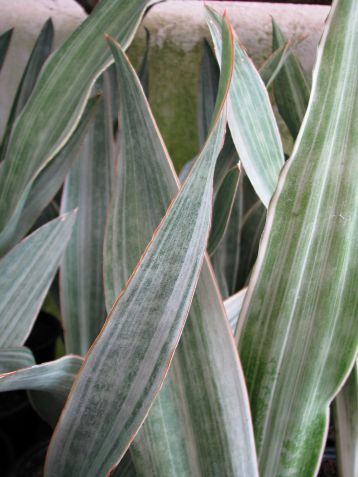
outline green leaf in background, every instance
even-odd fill
[[[276,77],[288,60],[291,54],[292,45],[289,41],[278,46],[260,68],[259,71],[261,77],[267,89],[270,86]]]
[[[117,37],[125,49],[130,43],[146,8],[158,0],[103,0],[92,14],[66,41],[52,56],[46,65],[27,104],[14,126],[0,173],[0,230],[4,229],[6,225],[24,204],[24,198],[29,191],[28,184],[34,177],[54,156],[66,142],[79,121],[95,79],[112,61],[104,35],[109,34]]]
[[[108,91],[108,86],[103,76],[98,83],[98,88],[104,89],[104,97],[98,106],[95,118],[88,131],[84,143],[79,152],[79,158],[72,168],[66,180],[62,197],[61,213],[78,208],[77,220],[68,246],[65,252],[60,271],[60,287],[61,307],[65,332],[65,344],[67,353],[85,355],[104,324],[106,313],[103,280],[103,243],[107,209],[111,194],[113,175],[113,152],[112,121]]]
[[[358,364],[356,362],[345,384],[336,397],[333,405],[334,412],[335,434],[335,442],[338,461],[339,477],[356,477],[358,474]]]
[[[253,476],[257,472],[255,452],[251,430],[248,404],[245,398],[245,387],[219,295],[207,260],[205,260],[187,322],[164,384],[147,417],[130,448],[133,462],[139,474],[161,476],[202,474],[208,476],[239,474]],[[107,302],[109,306],[124,287],[153,233],[164,214],[172,197],[177,193],[178,183],[174,170],[147,103],[133,72],[119,63],[120,70],[118,76],[121,87],[121,146],[117,190],[112,204],[106,236],[105,263]]]
[[[214,254],[212,255],[211,260],[222,296],[225,299],[237,291],[237,278],[240,262],[241,238],[241,233],[242,211],[243,203],[242,170],[240,174],[240,179],[237,192],[235,196],[229,222],[220,244]]]
[[[4,62],[8,49],[11,39],[13,32],[13,28],[11,28],[0,35],[0,72]]]
[[[20,213],[19,219],[16,219],[4,233],[0,235],[0,256],[5,253],[26,235],[40,217],[43,221],[46,215],[53,219],[53,208],[44,211],[61,187],[67,174],[78,155],[78,150],[81,145],[88,127],[93,117],[100,98],[96,97],[90,99],[87,104],[86,108],[77,127],[69,140],[52,161],[41,170],[30,185],[31,187],[25,204]]]
[[[30,366],[35,365],[35,360],[31,350],[24,346],[22,347],[18,347],[0,348],[0,373],[7,373],[15,371],[21,368],[24,368]]]
[[[220,75],[220,71],[217,62],[209,44],[206,40],[204,40],[203,47],[203,52],[200,70],[199,83],[198,106],[198,134],[200,147],[203,146],[210,131],[210,126],[215,105],[217,94]]]
[[[266,217],[266,209],[259,200],[243,215],[241,222],[241,246],[237,280],[237,287],[240,289],[245,286],[246,286],[257,257],[261,237],[265,223]]]
[[[252,62],[236,40],[235,45],[235,69],[229,97],[228,110],[228,118],[231,134],[244,168],[256,192],[266,207],[267,207],[276,186],[279,173],[284,163],[284,157],[282,145],[278,129],[267,92],[260,76]],[[217,57],[220,58],[222,41],[220,36],[221,18],[215,11],[207,7],[210,16],[209,25],[213,38]]]
[[[51,52],[53,43],[54,31],[52,20],[50,18],[44,25],[35,43],[25,69],[19,85],[9,114],[0,149],[0,160],[3,158],[9,139],[14,122],[28,100],[33,90],[43,65]]]
[[[306,111],[310,95],[310,87],[302,67],[296,56],[292,53],[274,79],[274,94],[276,103],[279,111],[294,139],[297,137],[300,128]],[[273,39],[273,49],[281,48],[286,42],[286,41],[276,22],[272,19]]]
[[[71,235],[76,213],[74,212],[62,216],[42,227],[25,239],[0,260],[0,348],[20,346],[26,341],[59,265],[62,255]]]
[[[246,287],[235,294],[231,296],[224,301],[224,304],[227,315],[232,331],[235,332],[237,325],[242,306],[243,302],[247,289]]]
[[[146,37],[146,45],[144,55],[140,66],[138,72],[138,76],[142,85],[144,91],[146,96],[148,97],[149,95],[149,58],[150,38],[150,34],[149,30],[145,27]]]
[[[309,106],[292,156],[281,174],[276,194],[271,202],[258,256],[241,312],[238,333],[240,352],[248,385],[261,476],[315,475],[324,444],[330,403],[346,379],[356,357],[358,301],[357,289],[358,275],[358,257],[356,249],[356,238],[358,234],[358,164],[356,159],[358,148],[358,58],[356,52],[358,41],[358,2],[350,0],[334,2],[318,53]]]
[[[216,159],[223,142],[225,122],[224,106],[231,77],[232,59],[231,36],[226,29],[222,80],[219,87],[219,102],[215,112],[216,118],[212,131],[196,165],[168,211],[120,298],[115,302],[105,326],[88,355],[70,396],[52,440],[47,458],[46,475],[95,475],[106,474],[120,460],[147,413],[166,373],[188,312],[204,256],[209,229],[212,195],[212,184]],[[111,44],[118,67],[123,75],[130,75],[128,85],[133,88],[133,73],[119,47]],[[88,392],[90,387],[96,392]]]
[[[237,192],[239,181],[239,175],[240,171],[238,165],[227,173],[222,182],[215,197],[213,209],[212,224],[207,248],[209,255],[213,254],[219,245],[227,229]]]
[[[10,373],[0,374],[0,392],[19,390],[25,390],[29,391],[29,397],[32,405],[41,417],[52,426],[55,425],[67,398],[75,377],[83,361],[81,357],[68,355],[57,360],[42,364],[23,368]]]

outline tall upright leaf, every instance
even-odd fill
[[[11,39],[13,32],[13,28],[10,29],[1,34],[0,39],[0,72],[4,62],[8,49]]]
[[[355,477],[358,473],[358,363],[356,362],[345,384],[336,397],[334,403],[335,440],[338,463],[339,473],[340,477]]]
[[[99,101],[99,97],[94,97],[89,100],[85,110],[77,127],[66,144],[44,168],[38,172],[33,181],[29,185],[29,193],[23,208],[20,212],[19,217],[9,224],[11,226],[6,228],[6,233],[1,234],[0,243],[0,256],[6,253],[19,241],[25,236],[34,225],[41,214],[58,192],[62,185],[68,172],[78,156],[78,150],[81,145],[88,127],[94,115],[94,112]]]
[[[104,328],[86,358],[85,363],[74,386],[51,443],[47,460],[46,475],[98,475],[107,472],[120,460],[147,413],[167,371],[187,315],[203,261],[209,229],[212,197],[212,184],[216,159],[223,142],[225,122],[224,108],[232,70],[231,35],[226,28],[225,35],[226,48],[223,63],[223,73],[212,131],[197,163],[175,200],[171,205],[125,289],[114,305]],[[122,65],[121,71],[128,74],[128,63],[118,45],[110,44],[118,65]]]
[[[43,26],[33,48],[19,85],[10,111],[5,130],[0,149],[0,159],[2,158],[5,152],[14,121],[23,108],[30,96],[35,85],[43,65],[45,61],[51,52],[54,35],[54,30],[51,17]]]
[[[303,119],[307,108],[310,94],[310,87],[302,67],[293,52],[286,61],[274,81],[274,93],[277,106],[281,115],[288,127],[294,139],[297,137]],[[273,50],[282,47],[286,41],[284,36],[276,22],[272,19],[273,39]]]
[[[104,99],[99,104],[95,118],[90,127],[79,154],[79,158],[71,170],[66,180],[62,198],[61,212],[66,212],[78,207],[78,214],[73,233],[62,262],[60,277],[60,293],[65,333],[66,352],[82,355],[86,353],[101,329],[106,317],[103,280],[103,240],[107,209],[109,203],[111,191],[111,183],[113,179],[112,148],[112,120],[107,86],[103,77],[97,86],[105,90]]]
[[[276,187],[279,173],[284,163],[284,154],[278,129],[267,92],[258,72],[244,50],[236,39],[235,44],[235,69],[229,97],[228,112],[228,118],[231,134],[244,168],[253,186],[266,208]],[[208,8],[210,18],[209,25],[213,39],[218,60],[220,59],[222,48],[220,34],[222,20],[214,10]]]
[[[67,140],[78,122],[95,79],[112,61],[104,36],[109,33],[119,39],[124,48],[128,46],[137,28],[146,7],[158,0],[104,0],[87,19],[54,54],[46,65],[31,97],[16,123],[10,138],[0,175],[0,230],[3,230],[15,213],[17,208],[23,206],[25,193],[29,193],[27,186],[33,177],[55,154]]]
[[[352,0],[341,0],[334,3],[318,53],[310,102],[292,157],[281,174],[277,191],[271,203],[258,257],[244,302],[238,331],[239,345],[251,401],[261,476],[286,475],[306,476],[315,474],[322,451],[327,425],[329,405],[345,380],[355,358],[357,349],[356,319],[358,312],[358,297],[356,287],[358,279],[358,258],[355,245],[358,232],[358,165],[356,158],[358,147],[358,58],[356,54],[358,39],[358,3]]]
[[[0,260],[0,347],[12,347],[22,345],[29,334],[59,265],[64,250],[70,238],[76,214],[72,212],[50,222],[39,229],[25,239]]]
[[[178,475],[205,475],[209,476],[238,474],[252,476],[256,474],[255,452],[249,423],[249,412],[245,397],[244,384],[219,295],[207,260],[205,260],[188,319],[166,380],[145,421],[130,448],[132,458],[139,475],[173,476]],[[178,191],[178,182],[173,168],[142,91],[133,72],[121,60],[118,64],[119,72],[118,77],[121,87],[121,147],[117,188],[112,205],[106,237],[105,262],[107,302],[109,306],[124,286],[167,208],[170,200]]]

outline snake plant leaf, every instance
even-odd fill
[[[98,86],[104,90],[104,98],[98,106],[95,117],[89,128],[83,144],[79,152],[79,157],[70,172],[66,180],[62,197],[61,214],[78,207],[77,219],[71,238],[64,254],[60,270],[60,295],[65,335],[66,352],[85,355],[102,327],[106,317],[103,280],[103,245],[106,216],[112,189],[111,183],[113,177],[112,126],[111,107],[108,94],[108,85],[102,77]]]
[[[75,377],[83,361],[81,357],[68,355],[57,360],[42,364],[28,367],[12,372],[0,374],[0,392],[18,390],[25,390],[29,391],[30,400],[34,408],[42,418],[52,426],[55,425],[67,398]]]
[[[228,110],[228,120],[231,134],[244,168],[257,194],[263,203],[267,207],[277,184],[278,176],[284,163],[284,153],[277,125],[267,92],[258,72],[244,50],[236,39],[235,44],[235,69],[229,97]],[[222,19],[212,8],[207,7],[209,14],[209,25],[219,63],[222,41],[220,35]]]
[[[274,94],[276,103],[279,111],[294,139],[297,137],[300,128],[306,111],[310,95],[310,86],[300,63],[293,52],[286,61],[274,80]],[[273,39],[273,49],[281,48],[286,42],[285,38],[276,22],[272,19]]]
[[[210,126],[215,105],[217,94],[220,75],[220,71],[214,54],[207,40],[204,40],[203,45],[203,51],[200,70],[199,81],[198,108],[198,132],[200,148],[204,145],[205,141],[208,136],[210,130]]]
[[[0,173],[0,229],[1,231],[16,213],[18,208],[24,205],[24,195],[28,190],[27,185],[42,168],[48,163],[67,141],[78,122],[83,111],[95,79],[113,61],[104,37],[105,33],[117,37],[125,49],[130,43],[146,8],[158,0],[104,0],[86,20],[49,59],[40,77],[30,98],[15,124],[10,138]]]
[[[142,85],[143,89],[143,90],[148,98],[149,96],[149,58],[150,38],[150,34],[149,30],[145,27],[146,39],[146,43],[144,55],[138,71],[138,76]]]
[[[217,119],[204,149],[192,172],[169,209],[121,296],[115,303],[105,326],[88,355],[65,408],[49,449],[47,460],[46,475],[97,475],[108,472],[121,458],[148,411],[169,364],[189,308],[204,256],[209,227],[212,196],[212,184],[216,159],[223,142],[225,121],[224,105],[231,77],[232,59],[231,36],[227,30],[223,77],[219,92],[219,105],[216,110]],[[138,82],[133,82],[133,72],[120,49],[112,43],[112,49],[117,65],[121,72],[121,81],[125,81],[128,87],[127,94],[121,96],[124,103],[133,89],[137,92]],[[146,130],[148,117],[139,115],[141,121],[134,126]],[[122,123],[130,130],[131,120],[122,115]],[[121,142],[125,151],[130,139],[122,136]],[[88,393],[88,385],[96,387],[96,393]],[[88,435],[90,440],[83,440],[83,435]],[[126,363],[131,363],[130,370]]]
[[[222,240],[214,254],[212,255],[211,260],[222,296],[224,299],[237,292],[237,279],[240,262],[241,238],[242,208],[243,204],[242,185],[242,177],[240,177],[238,190],[235,196],[229,222],[228,221],[227,229],[223,236]],[[243,176],[241,171],[240,176]]]
[[[88,127],[93,117],[100,99],[98,96],[90,99],[77,127],[69,140],[51,162],[44,167],[38,174],[31,185],[30,191],[20,215],[19,219],[15,219],[14,223],[10,223],[6,229],[0,236],[0,254],[4,254],[26,235],[42,214],[41,219],[43,221],[47,214],[50,216],[49,221],[53,218],[53,210],[44,211],[59,190],[63,183],[67,174],[78,155],[78,150],[81,145]]]
[[[356,250],[356,239],[358,232],[358,164],[356,160],[358,148],[358,58],[355,50],[358,40],[358,2],[351,0],[342,0],[334,2],[318,52],[309,106],[293,152],[280,177],[278,187],[270,206],[256,264],[248,287],[240,317],[238,332],[239,347],[249,391],[261,476],[315,475],[323,449],[327,427],[329,405],[346,379],[356,357],[357,347],[357,332],[358,298],[356,286],[358,281],[358,258]]]
[[[13,28],[11,28],[0,35],[0,72],[4,62],[8,49],[11,39],[13,32]]]
[[[256,475],[256,461],[252,435],[249,424],[249,411],[245,395],[245,388],[218,292],[208,261],[205,260],[187,322],[164,384],[147,417],[130,448],[133,463],[139,474],[161,476],[202,474],[209,476],[238,474],[243,475]],[[121,148],[117,189],[111,212],[107,231],[106,264],[105,269],[110,271],[106,286],[107,300],[110,304],[124,286],[167,208],[172,197],[177,193],[178,185],[174,170],[152,116],[146,100],[133,73],[127,72],[120,63],[119,79],[121,87],[122,109]],[[135,213],[139,220],[133,221],[133,211],[127,207],[135,203]],[[152,133],[148,141],[146,130]],[[122,271],[113,271],[114,265]],[[140,127],[141,123],[146,124],[144,129]],[[125,202],[128,206],[120,207]]]
[[[235,332],[243,302],[247,289],[246,287],[235,294],[231,296],[224,301],[224,304],[227,315],[232,331]]]
[[[58,267],[63,253],[71,234],[76,215],[73,211],[54,220],[37,230],[14,248],[0,260],[0,347],[7,347],[22,346],[29,334]]]
[[[287,61],[291,54],[292,43],[288,42],[284,42],[279,46],[278,46],[260,68],[259,71],[261,77],[267,89],[272,83]]]
[[[237,283],[239,289],[247,285],[250,275],[258,254],[259,245],[266,218],[266,209],[259,200],[243,215],[241,222],[241,245]]]
[[[358,473],[358,363],[356,362],[346,382],[341,390],[337,395],[333,404],[335,429],[335,441],[338,461],[339,477],[355,477]]]
[[[54,33],[54,28],[51,18],[49,18],[42,28],[33,48],[17,90],[8,118],[0,149],[0,161],[5,152],[14,121],[23,108],[30,96],[32,92],[44,63],[51,52],[53,43]]]
[[[0,348],[0,374],[12,372],[17,370],[23,368],[35,365],[35,360],[31,350],[24,346],[22,347],[18,347]]]
[[[227,229],[237,192],[239,181],[239,175],[240,171],[238,165],[227,173],[222,182],[215,197],[213,210],[212,223],[208,244],[208,248],[207,248],[209,255],[213,254],[219,245]]]

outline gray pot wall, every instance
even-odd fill
[[[129,55],[135,65],[140,63],[145,43],[144,26],[151,32],[150,64],[150,103],[170,153],[178,169],[197,153],[198,147],[196,119],[196,99],[202,44],[203,39],[210,36],[206,25],[204,2],[192,1],[169,0],[153,7],[145,18],[129,51]],[[328,6],[321,6],[238,2],[212,2],[207,3],[221,11],[226,8],[239,38],[258,67],[262,64],[271,52],[271,17],[274,17],[288,38],[307,37],[297,48],[297,52],[307,72],[311,72],[314,62],[316,48],[329,10]],[[3,130],[4,123],[15,88],[32,45],[41,26],[50,15],[55,19],[57,45],[85,18],[85,14],[79,5],[73,0],[0,0],[0,33],[12,25],[18,28],[13,40],[13,45],[0,76],[0,131]],[[285,146],[288,151],[291,146],[289,136],[283,127]]]

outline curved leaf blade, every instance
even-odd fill
[[[244,475],[252,477],[257,474],[257,464],[244,381],[221,301],[207,258],[203,266],[186,324],[168,374],[162,388],[130,448],[132,460],[139,475],[173,476],[178,475]],[[125,284],[178,188],[178,182],[172,165],[145,98],[133,73],[123,70],[123,65],[118,76],[121,87],[121,146],[117,189],[112,205],[106,236],[105,261],[107,302],[111,303]],[[222,154],[221,150],[215,170],[214,184]]]
[[[29,100],[14,126],[0,173],[0,230],[2,230],[15,214],[17,207],[23,205],[23,194],[29,182],[53,157],[65,143],[76,126],[82,113],[92,85],[101,72],[112,62],[109,50],[104,38],[104,34],[112,34],[127,48],[142,17],[144,9],[158,0],[105,0],[52,56],[43,71]]]
[[[172,204],[128,283],[124,292],[115,303],[103,329],[87,356],[52,439],[47,457],[45,475],[69,476],[74,475],[96,476],[109,471],[117,465],[143,421],[166,375],[188,313],[203,261],[209,229],[212,198],[212,184],[216,160],[223,143],[225,128],[225,107],[227,91],[231,80],[232,62],[231,42],[227,37],[228,51],[224,56],[222,81],[219,86],[218,104],[215,111],[216,119],[209,139],[196,165]],[[111,49],[117,63],[123,65],[122,72],[129,66],[120,46],[110,42]],[[78,439],[84,435],[92,436],[90,441]]]
[[[60,297],[65,333],[66,352],[85,355],[91,345],[103,326],[106,316],[103,280],[103,242],[107,210],[111,194],[113,173],[112,154],[112,124],[110,107],[107,95],[108,91],[104,77],[98,87],[103,87],[105,95],[98,106],[94,120],[90,126],[79,153],[77,161],[72,168],[66,180],[62,197],[61,209],[62,213],[78,208],[77,220],[69,243],[64,254],[60,270]]]
[[[224,178],[219,188],[214,201],[212,223],[208,245],[208,250],[209,256],[213,254],[219,245],[227,229],[238,188],[240,171],[238,166],[229,171]]]
[[[267,207],[277,184],[277,180],[281,169],[284,163],[284,153],[278,129],[267,92],[258,72],[244,50],[240,46],[236,39],[235,44],[235,69],[229,97],[228,110],[228,121],[233,140],[245,170],[256,192],[266,207]],[[209,14],[209,26],[214,43],[218,60],[220,57],[222,48],[220,34],[221,17],[211,8],[207,7]]]
[[[56,423],[66,400],[74,379],[83,361],[81,357],[69,355],[54,361],[38,365],[35,365],[0,375],[0,392],[18,390],[26,390],[30,391],[29,396],[33,406],[40,416],[53,427]]]
[[[340,477],[355,477],[358,473],[358,363],[356,362],[346,382],[341,390],[337,395],[334,402],[335,442],[337,454],[339,473]]]
[[[7,122],[0,149],[0,159],[2,158],[5,152],[14,122],[28,100],[32,92],[44,63],[51,52],[54,35],[54,29],[51,17],[43,26],[33,48],[14,98]]]
[[[294,139],[297,137],[299,131],[308,105],[310,94],[310,86],[307,81],[304,71],[296,56],[292,53],[287,60],[275,78],[274,83],[274,92],[275,100],[281,115],[289,129]],[[276,22],[272,19],[273,39],[273,49],[282,47],[286,41]]]
[[[292,157],[281,174],[277,191],[270,207],[258,257],[244,302],[238,332],[239,342],[252,408],[261,475],[313,475],[316,471],[323,448],[327,426],[328,406],[342,385],[356,356],[357,346],[356,319],[358,312],[358,297],[356,291],[358,264],[355,244],[358,231],[358,191],[356,185],[358,170],[356,155],[358,148],[358,64],[355,46],[358,41],[358,3],[350,0],[343,0],[334,3],[318,54],[309,106]]]
[[[30,366],[35,365],[35,360],[31,350],[25,347],[11,347],[7,348],[0,348],[0,374],[7,373]]]
[[[0,260],[0,347],[6,347],[22,346],[29,334],[58,267],[64,250],[71,235],[76,213],[72,212],[50,222],[36,231],[25,239]]]

